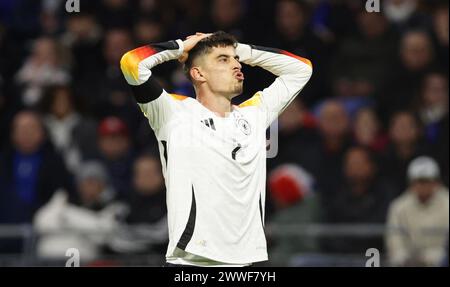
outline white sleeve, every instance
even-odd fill
[[[257,46],[242,44],[237,44],[236,52],[242,62],[251,66],[258,66],[272,73],[277,77],[272,84],[261,92],[256,93],[249,101],[255,103],[263,109],[267,116],[266,126],[269,126],[284,110],[300,92],[312,76],[312,63],[307,59],[303,58],[282,50]]]
[[[170,60],[177,59],[182,53],[184,49],[183,40],[177,40],[161,43],[151,44],[134,49],[124,54],[120,62],[122,72],[127,82],[131,87],[134,96],[141,110],[148,119],[151,126],[154,130],[159,129],[164,123],[168,121],[173,111],[172,106],[178,95],[172,95],[166,92],[152,75],[151,69],[156,66]]]

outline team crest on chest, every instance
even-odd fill
[[[250,135],[251,131],[251,127],[247,120],[241,118],[237,120],[237,125],[240,130],[246,135]]]

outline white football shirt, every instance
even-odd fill
[[[167,201],[169,236],[169,243],[166,256],[168,262],[190,262],[185,258],[180,258],[180,248],[187,254],[226,264],[242,265],[268,260],[266,241],[264,233],[264,216],[266,173],[266,129],[303,88],[312,75],[312,67],[310,61],[281,50],[241,44],[237,44],[236,51],[242,63],[263,68],[278,76],[274,82],[269,86],[238,106],[233,106],[232,112],[224,117],[220,117],[192,98],[169,93],[161,89],[160,94],[155,100],[138,103],[158,139],[161,160],[167,191]],[[151,78],[153,67],[166,61],[178,58],[183,50],[183,42],[179,40],[165,43],[141,47],[125,54],[121,61],[121,68],[128,83],[134,87],[147,85]]]

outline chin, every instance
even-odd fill
[[[242,94],[243,90],[243,83],[240,83],[236,88],[235,90],[236,96]]]

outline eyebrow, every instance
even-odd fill
[[[227,58],[231,57],[230,55],[222,54],[218,55],[216,58],[226,57]],[[240,59],[238,55],[234,55],[236,56],[233,56],[235,59],[239,61],[239,59]]]

